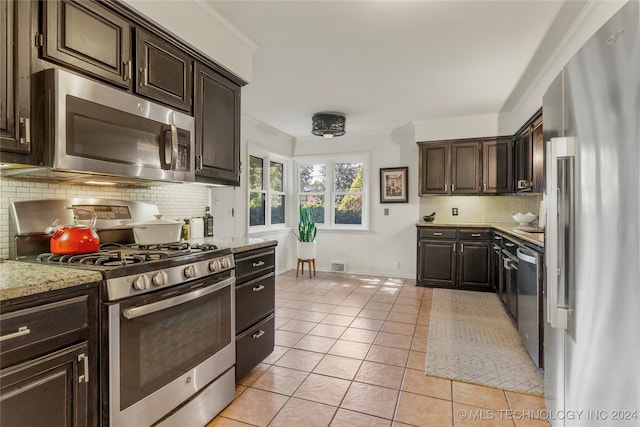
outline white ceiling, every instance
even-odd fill
[[[417,121],[499,113],[518,84],[535,54],[549,49],[562,34],[551,30],[565,0],[527,1],[522,0],[500,1],[227,1],[208,0],[214,9],[258,45],[253,60],[253,81],[243,88],[242,101],[244,114],[297,138],[310,136],[312,114],[325,111],[340,112],[347,115],[347,133],[386,131]]]

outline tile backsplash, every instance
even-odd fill
[[[161,214],[166,218],[173,219],[204,215],[205,209],[210,200],[210,187],[197,184],[170,184],[139,188],[104,188],[93,186],[74,185],[33,182],[23,180],[2,178],[0,182],[0,198],[1,202],[0,221],[0,257],[8,258],[9,252],[9,206],[11,202],[25,200],[48,199],[95,198],[121,200],[132,200],[150,203],[157,205]]]
[[[513,196],[422,196],[420,202],[420,218],[436,211],[435,223],[467,223],[471,222],[480,223],[515,223],[511,215],[519,212],[524,213],[530,212],[538,214],[540,202],[542,198],[542,194],[530,194],[532,195]],[[458,208],[458,216],[452,216],[452,208]]]

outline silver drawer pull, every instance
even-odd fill
[[[479,237],[482,235],[478,233],[478,234],[475,233],[470,235],[473,237]]]
[[[252,337],[253,339],[257,339],[264,335],[265,333],[265,331],[263,330],[259,330],[259,331],[253,334]]]
[[[23,327],[19,327],[17,331],[0,337],[0,342],[11,339],[30,334],[31,330],[26,326],[21,326]]]
[[[83,363],[83,375],[78,376],[78,382],[81,383],[88,383],[89,381],[89,358],[83,353],[79,355],[78,356],[78,361],[79,363]]]
[[[258,286],[254,286],[252,289],[253,292],[258,292],[266,288],[265,287],[264,285],[260,285]]]
[[[512,247],[517,246],[513,243],[505,242],[505,245],[508,247]]]
[[[434,232],[433,235],[436,236],[442,236],[442,233],[440,232]]]
[[[252,267],[260,267],[266,264],[265,263],[264,261],[260,261],[256,263],[252,263]]]

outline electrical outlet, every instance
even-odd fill
[[[452,208],[452,214],[453,216],[457,216],[458,214],[458,208]]]
[[[399,269],[400,267],[400,261],[396,261],[398,260],[394,261],[394,267],[395,269]]]

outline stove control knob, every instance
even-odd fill
[[[221,269],[221,265],[219,260],[217,259],[213,259],[209,264],[209,269],[212,273]]]
[[[223,259],[222,257],[221,263],[222,267],[226,269],[226,268],[230,268],[230,261],[228,257],[224,257]]]
[[[168,280],[168,276],[166,272],[162,271],[157,273],[153,276],[152,281],[155,286],[163,286],[167,284]]]
[[[183,271],[184,276],[187,278],[194,278],[196,275],[196,270],[194,265],[188,265]]]
[[[138,277],[133,281],[133,287],[138,290],[142,291],[143,290],[149,289],[150,285],[150,281],[148,276],[146,275],[142,275]]]

